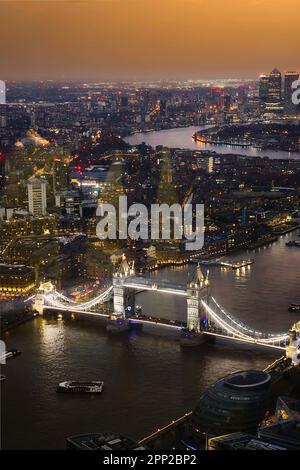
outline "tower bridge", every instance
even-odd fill
[[[167,281],[159,281],[152,279],[139,278],[135,276],[134,265],[130,267],[124,257],[118,271],[114,273],[113,280],[113,284],[114,316],[124,318],[125,311],[124,298],[124,289],[147,290],[175,295],[185,296],[187,300],[187,328],[191,331],[200,332],[200,321],[201,315],[204,315],[204,305],[200,301],[208,301],[209,287],[209,281],[208,276],[204,277],[199,264],[194,275],[187,285],[180,285]]]
[[[130,266],[124,256],[118,270],[114,273],[112,285],[104,289],[93,299],[83,302],[77,302],[58,292],[53,284],[49,282],[41,284],[34,299],[33,309],[43,315],[44,309],[71,312],[108,318],[111,325],[119,325],[121,330],[132,322],[137,323],[154,324],[180,330],[185,325],[185,331],[192,336],[204,337],[209,336],[223,338],[238,342],[271,348],[284,351],[293,364],[300,365],[300,322],[291,327],[289,332],[278,334],[263,333],[244,324],[225,310],[209,292],[209,272],[204,276],[199,265],[185,286],[168,281],[161,281],[140,277],[135,275],[134,263]],[[126,296],[129,290],[140,291],[151,291],[186,297],[187,312],[185,324],[165,319],[133,315],[129,316],[126,313]],[[99,312],[99,305],[110,300],[113,297],[113,311],[111,315]]]

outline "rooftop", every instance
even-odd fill
[[[231,388],[238,389],[251,389],[260,387],[267,384],[271,379],[270,375],[266,372],[253,370],[248,370],[246,371],[242,371],[232,374],[225,379],[225,385]]]
[[[93,433],[91,434],[87,434],[72,436],[67,438],[67,447],[69,448],[81,450],[145,450],[144,446],[140,446],[132,440],[119,434],[111,433]]]
[[[14,264],[10,264],[0,263],[0,273],[5,274],[10,274],[18,272],[18,273],[23,274],[27,274],[32,271],[32,268],[29,267],[24,265]]]

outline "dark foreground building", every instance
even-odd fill
[[[266,371],[251,370],[238,372],[228,375],[211,385],[204,393],[197,404],[193,412],[189,412],[140,440],[138,444],[119,435],[107,434],[91,434],[72,437],[67,439],[67,447],[81,449],[93,448],[99,450],[126,449],[141,449],[144,445],[147,449],[160,450],[177,449],[181,450],[224,449],[274,450],[279,448],[286,449],[298,448],[297,439],[300,443],[300,423],[299,419],[300,405],[298,400],[292,397],[299,397],[300,368],[292,365],[289,359],[282,357],[270,365]],[[269,425],[259,427],[262,422]],[[283,393],[290,395],[277,397]]]
[[[296,421],[290,421],[283,423],[277,423],[260,429],[257,436],[244,433],[234,433],[209,439],[208,448],[210,450],[300,450],[300,423]]]
[[[221,379],[209,387],[200,399],[191,417],[191,425],[199,432],[208,436],[214,436],[232,433],[239,431],[250,433],[256,431],[259,424],[265,415],[267,407],[267,398],[271,377],[267,372],[251,370],[231,374]]]
[[[90,434],[86,434],[73,436],[67,438],[67,448],[74,450],[102,450],[106,451],[129,450],[145,450],[145,447],[138,444],[132,440],[119,434],[111,433],[92,433]]]
[[[278,397],[275,415],[272,422],[260,427],[255,435],[239,432],[218,436],[208,440],[208,450],[300,450],[300,401],[290,397]]]

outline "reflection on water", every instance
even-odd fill
[[[299,287],[300,283],[300,249],[286,247],[285,242],[296,237],[295,233],[283,237],[271,245],[252,251],[243,252],[243,256],[239,253],[231,256],[232,260],[244,257],[254,258],[254,265],[235,270],[226,268],[210,267],[211,293],[221,305],[234,316],[253,327],[268,332],[280,332],[285,331],[300,318],[295,313],[287,311],[290,303],[296,303],[300,301]],[[151,292],[145,292],[137,296],[137,302],[142,305],[146,313],[159,311],[161,317],[171,318],[175,314],[178,320],[184,319],[185,311],[185,299],[178,296],[168,297],[164,294],[156,293],[155,298]],[[175,268],[152,273],[152,276],[163,279],[165,277],[180,284],[187,281],[188,271],[193,268],[187,266],[183,268]],[[202,266],[204,274],[207,268]]]
[[[123,433],[136,438],[144,435],[193,408],[197,400],[206,387],[218,378],[233,371],[251,368],[263,368],[277,356],[276,352],[256,348],[250,345],[239,345],[220,340],[215,343],[188,350],[180,348],[174,334],[164,330],[146,330],[117,337],[106,335],[104,320],[64,315],[61,322],[54,316],[39,317],[7,333],[5,337],[8,347],[17,347],[22,350],[22,355],[9,361],[2,371],[8,378],[1,386],[2,414],[2,444],[4,448],[64,448],[66,436],[78,433],[109,430]],[[211,268],[210,273],[213,295],[223,307],[244,322],[257,329],[267,331],[285,331],[300,317],[286,309],[290,303],[299,301],[300,265],[300,250],[296,248],[287,248],[284,243],[295,234],[281,239],[267,248],[262,248],[247,254],[256,261],[252,266],[239,270]],[[183,319],[186,311],[185,299],[180,296],[144,292],[138,295],[137,303],[142,304],[145,311],[161,317]],[[57,395],[55,391],[57,382],[70,379],[93,380],[105,380],[104,393],[97,397]],[[189,267],[177,268],[151,273],[155,277],[186,283]],[[231,258],[242,257],[237,254]]]
[[[204,144],[193,140],[192,135],[196,132],[208,126],[190,126],[185,128],[178,128],[153,132],[136,134],[130,136],[124,139],[127,142],[132,145],[138,145],[143,142],[155,148],[158,145],[164,145],[171,148],[182,148],[194,150],[210,150],[222,154],[230,153],[250,156],[251,157],[263,157],[267,156],[273,159],[300,159],[300,154],[295,152],[291,153],[286,151],[262,150],[250,147],[245,148],[227,145],[222,145]]]

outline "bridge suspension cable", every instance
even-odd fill
[[[107,290],[103,292],[95,298],[89,301],[85,302],[76,302],[55,291],[55,293],[44,294],[44,299],[52,305],[66,310],[71,309],[75,311],[78,310],[87,310],[102,302],[109,297],[113,289],[113,286],[110,286]],[[68,302],[68,305],[65,304],[56,299],[57,297],[61,298],[67,302]]]
[[[217,302],[213,296],[211,296],[212,301],[214,302],[217,307],[222,313],[225,316],[233,323],[238,327],[248,332],[249,333],[257,334],[259,335],[262,333],[251,329],[247,326],[236,320],[228,313],[224,310],[222,306]]]
[[[208,319],[213,321],[208,323],[207,329],[204,333],[231,338],[237,340],[260,344],[272,347],[279,347],[288,342],[289,338],[289,334],[268,334],[257,331],[249,327],[233,317],[221,306],[213,296],[210,297],[215,308],[202,299],[201,303],[208,316]],[[55,290],[51,290],[43,294],[44,302],[53,308],[61,310],[87,313],[95,306],[107,300],[113,292],[114,286],[112,285],[93,299],[85,302],[78,302],[67,297],[61,293]],[[162,282],[158,285],[154,284],[152,280],[141,280],[133,278],[124,282],[125,287],[135,288],[137,287],[171,293],[186,295],[186,290],[181,286],[175,286],[171,283]],[[213,330],[217,327],[217,331]]]
[[[211,298],[220,310],[225,318],[223,318],[216,313],[206,302],[202,300],[202,304],[208,314],[221,329],[225,331],[228,335],[232,335],[243,340],[249,340],[252,342],[258,342],[263,344],[267,344],[282,343],[287,341],[289,337],[288,334],[272,335],[268,335],[264,336],[262,332],[255,331],[238,322],[234,319],[218,304],[214,298]],[[228,323],[228,321],[232,322],[234,326]],[[247,333],[242,332],[247,330]]]

